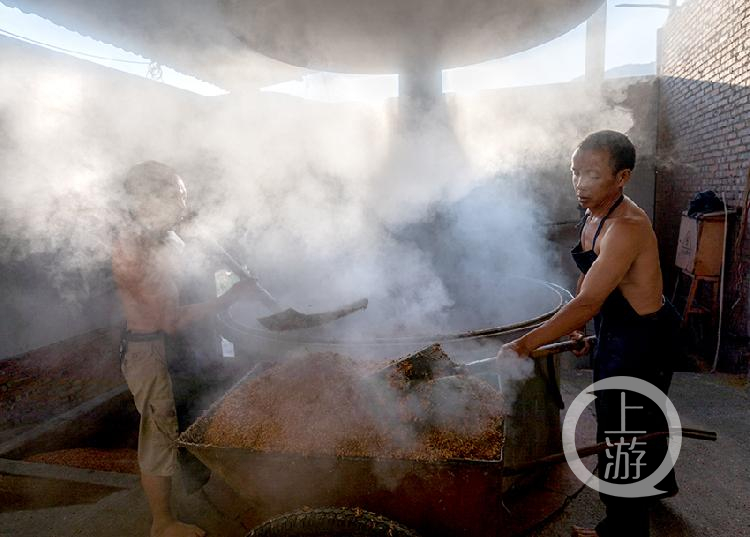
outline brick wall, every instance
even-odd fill
[[[750,2],[746,0],[688,0],[672,14],[661,33],[659,118],[658,122],[656,207],[655,222],[668,283],[672,282],[675,274],[673,269],[680,215],[696,192],[710,189],[724,194],[729,205],[741,206],[750,162]],[[726,317],[728,332],[742,338],[748,335],[748,292],[743,299]],[[746,290],[748,278],[742,278],[737,265],[731,266],[727,282],[740,275],[737,280]],[[739,292],[727,284],[726,303],[731,306]],[[750,263],[750,241],[745,240],[742,249],[744,263]],[[724,365],[733,368],[742,366],[736,361],[726,362],[728,348],[724,354]]]
[[[117,331],[113,329],[99,329],[7,359],[0,361],[0,431],[19,426],[39,423],[60,414],[125,382],[119,368],[119,359],[117,355]]]

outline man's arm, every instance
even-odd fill
[[[571,350],[577,356],[582,356],[590,352],[590,343],[584,340],[586,333],[586,322],[584,324],[570,332],[569,337],[570,340],[576,342],[583,340],[585,341],[582,348]],[[584,279],[584,274],[580,274],[577,280],[576,287],[575,296],[579,295]]]
[[[585,276],[584,274],[580,274],[577,280],[576,287],[575,295],[573,296],[578,296],[581,292],[582,287]],[[574,332],[578,331],[582,337],[585,330],[585,323],[580,326],[574,329],[573,333]]]
[[[118,242],[113,245],[112,260],[113,278],[118,289],[127,303],[125,314],[147,319],[146,323],[153,329],[171,333],[178,331],[201,319],[219,312],[241,298],[257,298],[259,294],[257,283],[253,280],[244,280],[237,283],[222,296],[200,303],[183,306],[171,306],[164,301],[170,300],[168,294],[154,282],[150,282],[146,259],[143,248],[131,243]],[[129,324],[135,320],[131,318]],[[158,285],[164,285],[163,281]]]
[[[202,226],[194,225],[193,230],[197,232],[196,237],[201,240],[203,245],[208,247],[216,258],[231,271],[235,273],[241,280],[250,280],[252,283],[251,288],[247,292],[252,294],[251,298],[257,300],[271,310],[277,311],[282,309],[282,307],[269,291],[262,286],[257,278],[247,272],[244,266],[240,263],[206,230]]]
[[[640,223],[624,220],[613,223],[607,234],[601,239],[599,256],[586,275],[580,281],[580,287],[576,297],[567,304],[543,325],[507,345],[512,350],[523,357],[542,345],[552,342],[584,325],[597,313],[608,296],[621,282],[639,254],[641,242]]]
[[[576,296],[580,293],[583,283],[585,276],[584,274],[580,274],[577,281],[575,294]]]
[[[226,300],[221,300],[228,294],[226,293],[220,297],[204,302],[182,306],[180,306],[176,317],[170,325],[165,327],[166,333],[174,333],[183,329],[195,322],[217,313],[227,307],[231,303]]]
[[[193,323],[208,316],[213,315],[225,309],[238,300],[244,297],[251,298],[257,297],[258,293],[256,282],[253,280],[242,280],[233,285],[229,290],[219,297],[200,303],[187,305],[179,307],[177,317],[169,327],[165,327],[165,331],[169,333],[181,330]]]

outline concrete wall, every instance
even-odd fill
[[[728,203],[735,207],[741,205],[750,163],[750,3],[745,0],[689,0],[672,14],[661,34],[659,88],[658,176],[656,192],[656,227],[662,253],[662,264],[667,269],[673,268],[681,213],[697,192],[710,189],[725,195]],[[738,297],[743,297],[735,309],[729,309],[725,327],[741,338],[748,335],[747,278],[740,265],[729,265],[725,301],[729,308]],[[741,248],[741,262],[746,265],[750,259],[750,241],[745,240]],[[738,367],[748,358],[734,357],[724,364],[731,368]],[[674,269],[666,271],[668,283],[674,280]]]

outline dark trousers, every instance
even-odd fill
[[[647,537],[649,533],[649,505],[654,501],[654,497],[640,498],[623,498],[600,493],[600,498],[606,507],[606,518],[597,525],[596,530],[601,537]],[[617,454],[615,448],[608,449],[609,453],[601,453],[598,457],[598,466],[599,478],[611,483],[624,484],[641,480],[655,471],[667,455],[668,443],[666,437],[650,440],[644,445],[636,445],[635,450],[645,452],[639,461],[643,466],[638,467],[631,465],[626,476],[623,464],[635,462],[636,458],[632,453],[628,461],[621,459],[619,469],[615,466]],[[614,390],[607,390],[597,393],[596,407],[597,415],[597,441],[614,443],[627,435],[606,433],[605,431],[622,431],[621,409],[622,405],[621,393]],[[631,431],[642,431],[651,432],[667,430],[667,423],[659,408],[649,399],[630,392],[626,392],[626,406],[644,407],[643,410],[626,410],[626,430]],[[674,469],[655,488],[669,493],[677,489]],[[620,475],[614,474],[617,469]]]
[[[594,358],[594,381],[617,376],[635,377],[653,384],[666,394],[670,386],[675,358],[675,341],[678,319],[671,305],[667,304],[658,314],[646,317],[631,315],[616,315],[604,309],[596,325],[598,338]],[[639,434],[668,430],[668,421],[654,401],[633,391],[625,392],[625,406],[642,408],[625,409],[624,424],[622,392],[618,390],[604,390],[596,392],[597,441],[614,443],[632,435],[617,432],[627,431]],[[655,498],[622,498],[600,493],[600,497],[606,507],[606,518],[595,528],[601,537],[649,537],[649,506]],[[609,482],[623,484],[642,480],[656,470],[668,454],[668,439],[663,437],[633,448],[643,452],[639,469],[632,464],[626,473],[623,464],[636,462],[636,453],[631,453],[628,459],[620,459],[620,469],[615,468],[616,448],[612,448],[598,456],[599,479]],[[656,488],[670,494],[678,489],[673,469]]]

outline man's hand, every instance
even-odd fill
[[[582,356],[587,354],[591,351],[591,346],[589,341],[584,341],[583,346],[579,349],[575,349],[571,351],[575,356]],[[581,341],[585,337],[585,333],[581,330],[575,330],[569,334],[569,340],[576,342]]]
[[[529,357],[531,351],[526,344],[524,338],[520,338],[503,345],[497,355],[496,366],[496,372],[499,376],[501,380],[501,385],[504,393],[510,393],[515,391],[514,383],[524,381],[529,378],[534,374],[535,366],[534,360]]]
[[[497,355],[498,358],[506,358],[510,357],[523,358],[529,358],[531,350],[525,344],[523,338],[519,338],[503,345]]]

